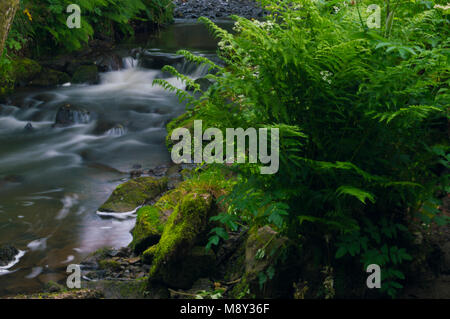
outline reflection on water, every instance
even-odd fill
[[[101,74],[101,84],[92,86],[84,85],[67,85],[51,90],[29,90],[15,94],[12,105],[0,105],[0,244],[12,244],[22,252],[20,260],[12,267],[0,270],[0,295],[31,292],[41,288],[47,282],[64,280],[67,264],[79,262],[90,253],[104,246],[121,247],[129,244],[132,239],[130,232],[135,222],[134,214],[127,214],[125,218],[96,214],[97,210],[117,185],[128,178],[128,173],[136,164],[146,169],[169,163],[170,158],[164,144],[166,122],[183,112],[184,106],[179,103],[175,96],[152,84],[153,79],[160,77],[167,78],[160,70],[139,69],[134,58],[124,58],[124,69],[118,71]],[[214,50],[215,42],[208,37],[204,27],[192,24],[174,25],[152,42],[160,44],[162,49],[197,48],[201,50]],[[83,110],[74,117],[75,124],[70,126],[54,126],[56,115],[61,106],[69,104],[76,110]],[[185,64],[176,66],[189,72],[192,77],[200,77],[206,70]],[[178,87],[183,86],[176,78],[169,78],[169,82]]]

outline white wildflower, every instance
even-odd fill
[[[322,80],[328,83],[329,84],[333,83],[332,82],[330,78],[333,76],[333,73],[332,73],[328,71],[321,71],[320,74],[322,78]]]

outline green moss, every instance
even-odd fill
[[[166,146],[167,146],[169,150],[171,150],[174,144],[174,143],[171,138],[172,133],[175,129],[180,128],[186,128],[190,130],[192,134],[195,117],[189,112],[187,112],[169,122],[166,127],[168,133],[166,137]]]
[[[106,270],[110,270],[115,271],[120,270],[121,266],[119,262],[115,260],[111,259],[105,259],[99,261],[99,265],[100,269]]]
[[[27,84],[37,76],[41,72],[42,68],[36,61],[30,59],[24,58],[19,59],[12,61],[13,77],[16,83],[20,83]]]
[[[212,206],[212,196],[209,194],[190,193],[184,197],[169,218],[159,243],[144,252],[144,259],[152,261],[152,266],[149,274],[150,280],[162,281],[172,283],[171,276],[175,274],[171,266],[177,263],[188,255],[192,253],[192,249],[195,245],[196,239],[199,234],[203,232],[208,221]],[[178,274],[185,273],[182,268],[177,270],[177,277],[183,277]],[[185,277],[190,275],[186,272]]]
[[[153,261],[155,254],[155,253],[157,249],[157,245],[154,245],[145,250],[142,256],[142,261],[147,264],[151,264]]]
[[[102,248],[101,248],[92,253],[90,256],[96,256],[101,259],[105,259],[109,256],[113,249],[114,248],[108,247],[104,247]]]
[[[167,184],[167,179],[156,179],[152,177],[139,177],[139,178],[131,180],[117,187],[109,198],[99,209],[101,212],[127,212],[132,211],[137,207],[144,204],[160,195],[166,188]]]
[[[145,250],[146,248],[155,244],[158,242],[163,232],[166,219],[163,213],[157,208],[153,206],[144,206],[138,210],[137,215],[136,225],[133,231],[133,240],[131,244],[132,249],[138,254]]]

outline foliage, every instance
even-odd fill
[[[28,48],[33,49],[38,55],[42,51],[56,46],[70,50],[78,49],[97,34],[114,38],[116,34],[133,34],[133,29],[131,24],[132,20],[147,21],[158,25],[172,21],[172,5],[170,0],[131,0],[127,1],[115,0],[83,0],[75,3],[81,8],[81,28],[69,29],[66,24],[67,19],[71,13],[66,13],[67,7],[74,2],[70,0],[52,0],[34,1],[26,0],[21,2],[21,8],[17,13],[10,38],[14,39],[23,46],[24,42],[28,42]]]
[[[427,222],[449,223],[435,206],[427,209],[426,203],[436,203],[439,193],[448,189],[448,174],[443,173],[448,168],[449,150],[447,130],[449,97],[449,20],[446,11],[434,6],[438,1],[390,1],[389,11],[383,1],[356,1],[356,6],[344,1],[297,0],[293,1],[262,1],[272,13],[264,22],[235,17],[235,36],[220,28],[206,18],[200,18],[219,40],[219,54],[227,66],[223,68],[183,52],[188,60],[211,65],[217,73],[207,75],[216,82],[198,98],[161,80],[155,82],[176,92],[181,99],[188,101],[190,116],[204,120],[208,125],[220,128],[278,127],[280,131],[280,171],[274,175],[260,175],[257,164],[233,165],[231,169],[239,173],[238,182],[233,191],[227,198],[229,216],[219,215],[216,219],[232,229],[240,222],[251,225],[270,225],[294,241],[305,236],[319,241],[326,237],[336,240],[337,258],[347,254],[360,258],[362,264],[377,263],[386,267],[383,282],[385,292],[394,297],[403,277],[399,265],[410,258],[405,249],[409,246],[408,232],[405,226],[409,218],[418,216]],[[367,16],[365,8],[374,2],[383,7],[381,29],[369,29],[365,23]],[[212,245],[227,237],[222,230],[214,229],[212,235]],[[191,85],[190,81],[173,69],[166,69]],[[340,262],[329,261],[323,253],[323,264]]]

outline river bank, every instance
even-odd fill
[[[25,99],[14,96],[9,104],[34,101],[26,106],[2,105],[2,118],[8,124],[15,120],[13,129],[2,137],[6,140],[13,138],[19,130],[27,133],[24,144],[19,140],[12,140],[26,150],[27,160],[22,156],[6,157],[6,167],[14,169],[18,159],[28,165],[29,158],[42,155],[34,149],[35,153],[28,152],[29,145],[37,145],[47,151],[42,156],[58,157],[58,170],[47,174],[46,167],[39,167],[39,175],[34,171],[24,175],[24,166],[20,167],[20,174],[4,176],[3,184],[21,186],[58,177],[68,176],[63,187],[56,188],[56,196],[48,184],[37,184],[41,189],[20,194],[23,189],[16,188],[16,193],[2,195],[2,202],[13,198],[5,208],[6,217],[23,226],[18,219],[24,219],[28,226],[39,230],[17,241],[21,246],[4,248],[0,262],[8,266],[23,248],[27,250],[24,257],[4,278],[37,278],[45,288],[45,293],[19,295],[18,298],[320,298],[378,298],[377,292],[366,287],[367,274],[360,265],[348,259],[335,261],[330,257],[330,236],[315,236],[316,224],[310,224],[308,236],[299,231],[289,238],[277,232],[276,216],[267,222],[264,207],[256,208],[246,215],[247,206],[232,207],[223,200],[242,176],[228,166],[202,165],[172,165],[164,142],[176,126],[191,129],[198,108],[184,114],[184,104],[176,102],[174,96],[149,84],[156,80],[165,79],[177,89],[189,91],[177,78],[161,71],[162,66],[168,64],[189,77],[201,81],[208,72],[207,68],[194,65],[173,51],[189,47],[183,42],[172,43],[173,38],[163,38],[164,46],[149,45],[135,46],[122,55],[112,50],[119,57],[110,59],[105,72],[98,72],[99,66],[91,57],[74,67],[77,71],[69,75],[71,64],[64,61],[62,71],[73,78],[79,69],[95,66],[98,74],[91,83],[87,76],[81,84],[64,83],[52,92],[26,92]],[[402,298],[448,297],[447,283],[450,266],[447,226],[424,229],[418,220],[412,219],[405,222],[415,240],[407,245],[413,262],[401,268],[408,279]],[[65,267],[72,263],[81,265],[82,290],[67,290]],[[17,209],[18,194],[22,197],[20,203],[23,207],[39,206],[25,215],[12,215]],[[98,185],[91,183],[100,177],[107,186],[93,199],[88,196],[98,191]],[[82,255],[71,255],[87,237],[89,242]],[[35,132],[53,137],[42,144],[41,138],[29,141]],[[200,50],[198,46],[196,54],[215,59],[214,53]],[[439,209],[448,216],[448,195]],[[60,206],[46,207],[42,200],[56,200]],[[63,248],[57,245],[64,240],[77,242]],[[89,217],[86,223],[76,224],[77,216]],[[45,211],[47,229],[39,222]],[[61,160],[68,157],[75,160],[68,166]],[[204,45],[205,39],[201,38],[191,43]],[[75,180],[82,187],[71,189]],[[22,269],[24,261],[34,266]],[[187,36],[184,26],[177,31]],[[74,141],[70,149],[66,149],[68,141]],[[48,145],[58,145],[48,152]],[[108,245],[118,237],[124,239]],[[230,101],[240,101],[232,95]],[[320,251],[324,260],[317,259]],[[51,69],[59,67],[52,62]],[[252,79],[259,76],[251,72]],[[24,85],[32,85],[33,79]]]

